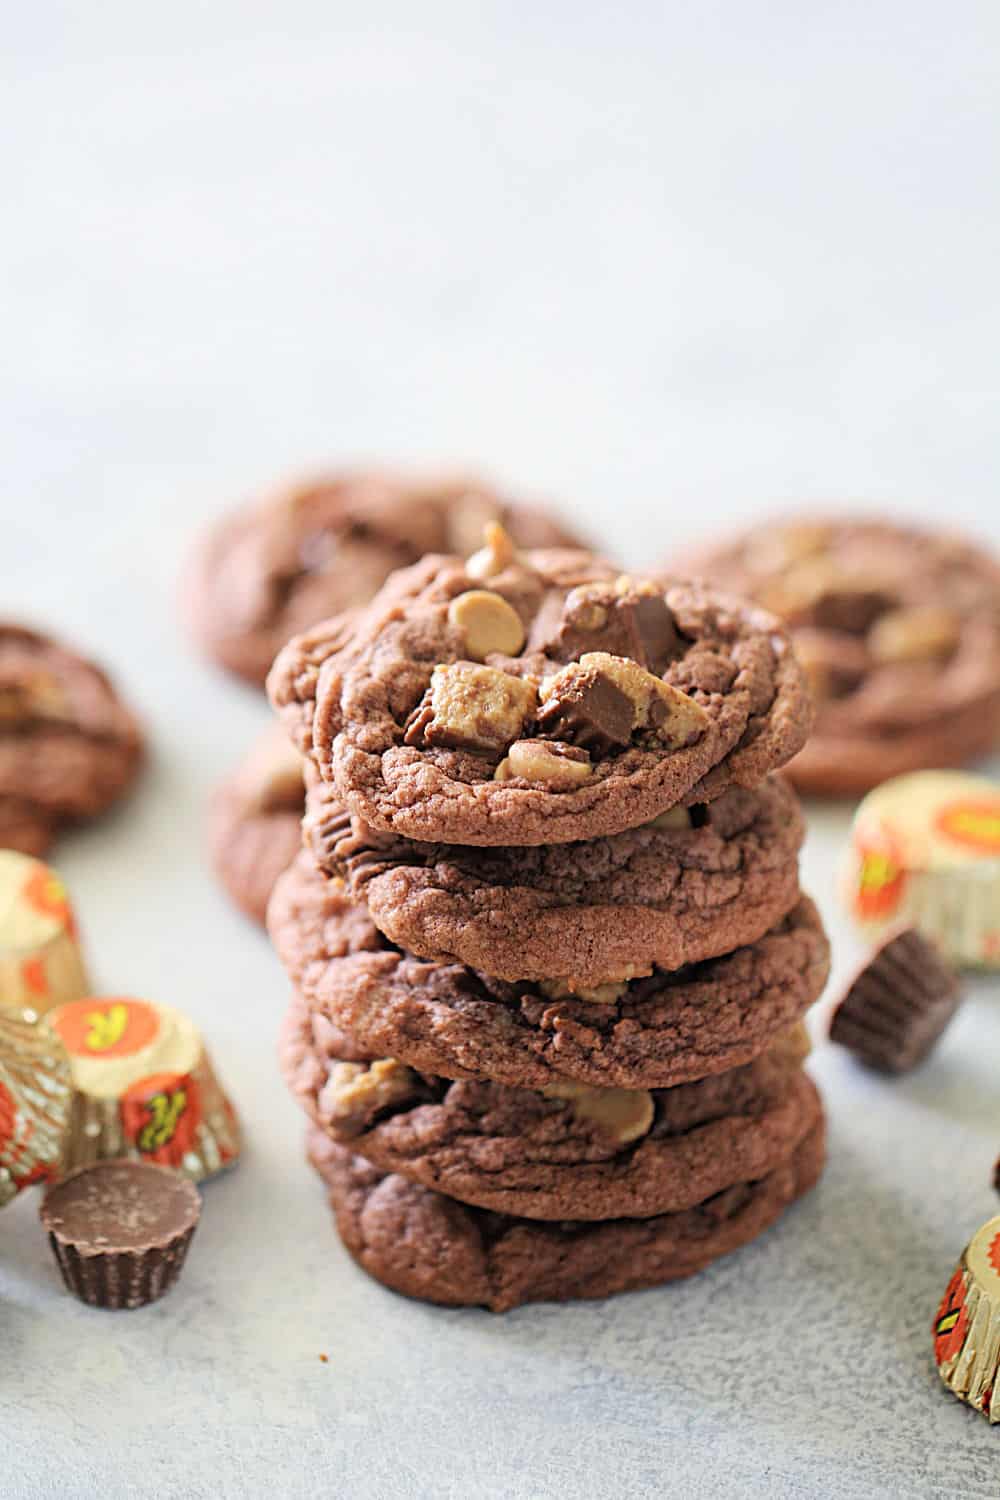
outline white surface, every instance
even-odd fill
[[[688,1285],[591,1306],[531,1308],[506,1317],[437,1311],[390,1296],[353,1269],[336,1242],[320,1190],[301,1162],[301,1122],[279,1084],[271,1052],[287,990],[267,943],[228,909],[202,865],[202,810],[208,790],[265,712],[259,701],[197,663],[179,633],[173,599],[176,569],[197,519],[292,466],[363,454],[474,461],[513,483],[571,498],[597,537],[632,562],[774,500],[861,496],[1000,533],[996,502],[997,12],[993,3],[753,4],[522,7],[305,4],[138,7],[115,0],[99,7],[23,6],[7,20],[0,96],[7,161],[2,242],[3,606],[62,630],[111,664],[149,720],[157,759],[132,805],[59,847],[102,986],[165,998],[201,1020],[249,1130],[245,1161],[206,1191],[205,1217],[181,1286],[159,1307],[119,1317],[88,1311],[62,1294],[30,1200],[0,1214],[0,1493],[14,1497],[543,1497],[569,1495],[996,1495],[1000,1435],[937,1388],[928,1325],[965,1237],[998,1206],[987,1182],[1000,1142],[997,987],[982,985],[927,1069],[889,1087],[822,1047],[813,1066],[830,1103],[832,1160],[821,1189],[761,1243]],[[838,921],[831,882],[845,818],[817,813],[805,873],[830,920],[841,974],[859,950]]]

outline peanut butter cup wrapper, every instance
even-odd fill
[[[942,1381],[954,1395],[985,1415],[991,1423],[1000,1422],[1000,1217],[994,1217],[971,1239],[946,1289],[932,1327],[935,1359]]]
[[[30,1010],[38,1015],[87,995],[90,988],[80,948],[75,917],[62,881],[44,863],[14,851],[0,849],[0,1006]]]
[[[242,1143],[237,1116],[215,1073],[197,1028],[187,1016],[170,1006],[126,997],[103,997],[75,1001],[50,1012],[45,1020],[69,1053],[74,1087],[67,1152],[68,1169],[112,1158],[130,1157],[173,1168],[193,1181],[202,1180],[235,1163]]]
[[[985,778],[952,771],[924,771],[890,780],[864,798],[856,813],[843,880],[844,897],[850,914],[866,933],[873,936],[902,923],[918,928],[954,966],[1000,969],[1000,785]]]
[[[162,1297],[179,1278],[200,1216],[200,1197],[194,1185],[170,1169],[129,1158],[95,1163],[75,1170],[46,1193],[40,1216],[67,1289],[90,1306],[119,1310],[140,1308]]]
[[[0,1010],[0,1208],[27,1186],[57,1178],[64,1167],[73,1095],[70,1062],[62,1043],[28,1011]]]

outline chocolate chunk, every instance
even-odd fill
[[[814,695],[819,702],[826,702],[845,697],[858,688],[871,668],[871,659],[863,642],[841,632],[802,627],[793,631],[793,647]]]
[[[490,752],[504,748],[519,737],[525,720],[535,705],[535,688],[531,682],[484,665],[459,662],[434,667],[429,688],[407,722],[404,741],[409,745],[434,746]]]
[[[927,1057],[951,1020],[963,995],[955,975],[944,963],[935,948],[912,927],[892,934],[876,951],[849,987],[831,1019],[830,1038],[851,1050],[864,1063],[883,1072],[898,1074],[908,1071]]]
[[[679,652],[680,642],[673,616],[662,595],[638,593],[622,600],[620,610],[631,615],[631,621],[642,655],[632,652],[636,659],[655,675],[661,675],[667,665]]]
[[[817,628],[844,632],[851,635],[864,636],[881,615],[892,608],[895,602],[893,596],[881,589],[864,587],[852,588],[846,586],[842,588],[832,587],[822,593],[812,606],[811,621]]]
[[[529,650],[541,651],[553,660],[568,663],[588,652],[599,651],[633,660],[659,676],[679,651],[679,638],[672,614],[662,594],[636,588],[620,590],[612,584],[601,583],[581,586],[571,591],[563,603],[560,595],[554,594],[546,601],[535,620]]]
[[[194,1185],[169,1169],[144,1162],[123,1159],[100,1162],[77,1170],[47,1192],[40,1213],[67,1288],[89,1305],[118,1309],[142,1307],[163,1295],[178,1278],[200,1215],[201,1199]]]
[[[635,703],[600,669],[581,669],[560,683],[551,696],[547,698],[537,716],[541,733],[581,746],[597,757],[630,743],[635,719]]]

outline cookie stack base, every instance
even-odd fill
[[[529,1302],[593,1299],[685,1278],[758,1237],[818,1181],[825,1159],[825,1127],[817,1096],[817,1122],[786,1162],[756,1182],[737,1185],[692,1209],[645,1219],[548,1223],[474,1209],[395,1174],[384,1174],[313,1127],[307,1135],[307,1155],[326,1185],[340,1236],[355,1261],[382,1285],[408,1296],[448,1306],[480,1306],[499,1313]]]

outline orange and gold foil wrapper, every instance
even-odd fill
[[[0,1007],[32,1010],[37,1015],[86,995],[90,988],[80,949],[76,921],[63,883],[44,863],[14,851],[0,849]]]
[[[70,1062],[62,1043],[29,1011],[0,1010],[0,1208],[30,1184],[58,1179],[64,1167],[73,1097]]]
[[[943,1382],[955,1395],[987,1417],[991,1423],[1000,1422],[1000,1215],[984,1225],[970,1241],[948,1285],[932,1326],[935,1360]]]
[[[900,923],[916,927],[954,966],[1000,968],[1000,785],[984,778],[953,771],[929,771],[893,778],[862,800],[855,817],[843,883],[845,899],[853,918],[872,937]]]
[[[240,1151],[240,1131],[235,1112],[217,1078],[198,1031],[188,1017],[172,1007],[124,996],[79,1000],[51,1011],[44,1019],[69,1053],[74,1087],[66,1165],[68,1169],[107,1159],[129,1156],[172,1168],[197,1182],[233,1164]]]

